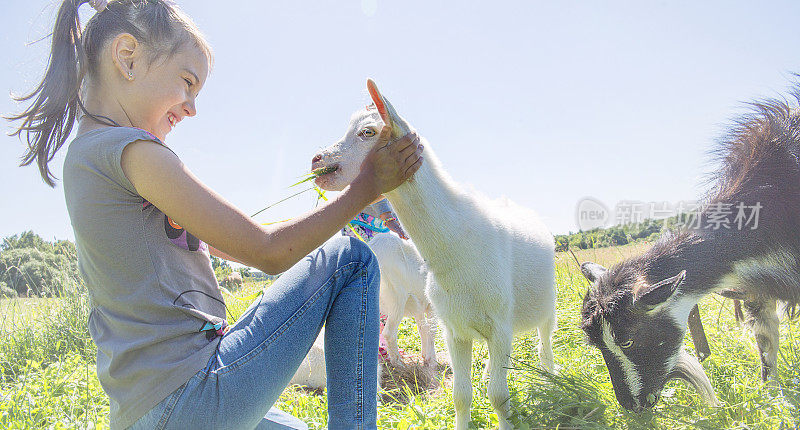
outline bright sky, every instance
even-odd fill
[[[369,102],[364,83],[371,76],[400,113],[429,141],[452,176],[491,196],[505,195],[518,203],[536,210],[555,234],[576,231],[575,206],[588,195],[611,207],[623,200],[678,202],[697,198],[703,190],[702,176],[712,169],[707,153],[746,100],[788,93],[793,71],[800,71],[800,1],[652,1],[386,2],[374,0],[297,2],[184,0],[180,2],[208,37],[216,52],[215,67],[198,101],[198,115],[181,123],[165,141],[202,180],[249,214],[296,191],[287,187],[308,170],[313,153],[342,136],[351,113]],[[73,238],[61,187],[52,190],[41,182],[36,167],[16,167],[24,146],[17,138],[0,137],[0,190],[4,199],[0,213],[0,237],[31,229],[47,238]],[[50,41],[25,45],[50,33],[56,2],[50,0],[6,1],[0,21],[1,83],[3,90],[19,94],[33,88],[43,72]],[[272,208],[257,218],[263,222],[289,218],[313,207],[312,192]],[[13,113],[21,109],[7,97],[0,99],[0,113]],[[50,165],[60,178],[64,151]],[[86,18],[94,12],[83,5]]]

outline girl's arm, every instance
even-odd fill
[[[217,249],[210,245],[208,245],[209,247],[209,251],[210,255],[226,260],[231,261],[242,264],[244,264],[240,261],[239,261],[233,257]]]
[[[271,226],[262,226],[204,184],[169,150],[153,142],[139,141],[128,145],[123,152],[121,162],[123,171],[138,193],[187,230],[214,248],[240,262],[269,274],[276,274],[285,271],[332,236],[365,207],[381,194],[392,190],[413,175],[422,163],[421,150],[416,135],[408,135],[389,145],[390,127],[384,127],[380,135],[381,140],[366,158],[356,179],[328,204],[286,222]]]

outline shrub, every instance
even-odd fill
[[[0,254],[0,282],[4,282],[8,288],[15,290],[19,294],[27,294],[30,290],[35,296],[46,297],[60,296],[66,285],[80,281],[76,260],[71,260],[66,254],[58,254],[33,248],[17,248],[5,250]]]
[[[0,296],[11,296],[10,290],[14,291],[13,297],[19,294],[30,294],[42,297],[60,296],[66,285],[71,285],[81,281],[77,265],[77,251],[74,243],[66,240],[51,242],[46,241],[31,231],[27,231],[17,235],[9,236],[3,239],[0,245],[0,283],[4,284],[6,288],[0,288]]]
[[[0,281],[0,297],[4,297],[13,298],[18,296],[17,292],[13,289],[9,288],[5,282]]]

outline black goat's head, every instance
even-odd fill
[[[625,409],[637,411],[654,406],[665,384],[669,379],[682,378],[694,385],[702,395],[713,391],[697,360],[684,351],[682,344],[689,312],[695,303],[681,290],[687,275],[685,270],[656,282],[649,282],[645,269],[634,259],[615,266],[609,270],[595,263],[583,263],[580,270],[593,285],[584,296],[582,315],[582,327],[590,343],[600,349],[608,369],[617,400]]]

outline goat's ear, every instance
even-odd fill
[[[657,283],[641,289],[635,293],[633,305],[641,306],[649,310],[663,303],[674,294],[684,281],[686,276],[686,271],[682,270],[679,274],[661,281]]]
[[[368,78],[367,81],[367,88],[372,99],[381,117],[385,124],[391,125],[392,121],[389,115],[388,111],[387,106],[383,97],[378,90],[377,86],[373,80]]]
[[[402,136],[410,131],[403,120],[399,116],[391,104],[379,91],[374,81],[368,78],[367,83],[367,88],[372,99],[381,117],[385,124],[392,127],[393,134],[396,136]]]
[[[586,262],[580,265],[582,274],[586,277],[589,282],[594,283],[601,275],[607,271],[606,268],[598,264],[591,262]]]

